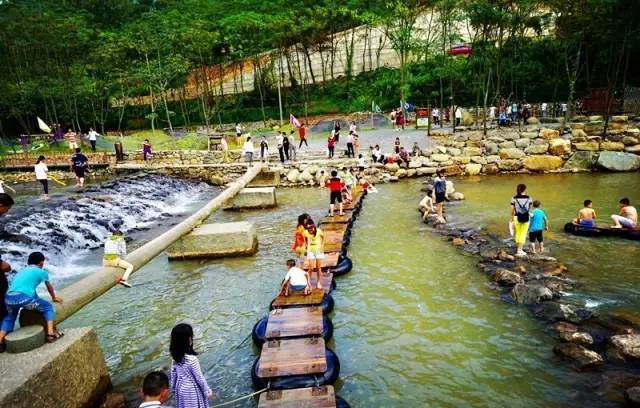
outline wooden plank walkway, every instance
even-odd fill
[[[323,329],[323,316],[321,308],[316,306],[300,308],[276,309],[272,310],[269,314],[266,331],[266,339],[275,339],[289,337],[312,336],[318,336],[322,335]]]
[[[322,271],[320,279],[323,289],[327,294],[330,290],[333,279],[333,273]],[[310,278],[311,286],[315,287],[317,283],[316,280],[316,276],[317,275],[313,274]]]
[[[322,387],[304,388],[287,390],[273,391],[261,394],[259,402],[258,408],[330,408],[336,406],[335,391],[333,386],[324,386]]]
[[[342,243],[344,236],[343,232],[338,231],[334,231],[328,230],[330,231],[323,231],[324,235],[324,253],[338,252],[342,252]]]
[[[336,252],[332,252],[330,253],[325,253],[325,257],[321,261],[321,267],[322,269],[329,268],[334,268],[338,265],[338,261],[340,254],[341,253]],[[303,266],[303,269],[308,270],[310,266],[309,260],[305,260],[305,262]]]
[[[294,375],[302,375],[324,373],[327,369],[327,365],[324,339],[315,337],[309,338],[285,340],[271,340],[263,344],[262,351],[258,368],[258,376],[262,378],[269,378]]]
[[[274,308],[275,307],[308,306],[315,306],[321,304],[325,294],[325,290],[314,288],[311,294],[305,296],[304,294],[300,293],[290,293],[290,295],[286,297],[280,294],[276,297],[273,303]]]
[[[327,216],[321,219],[321,224],[338,223],[348,223],[350,222],[352,217],[352,213],[348,212],[341,216],[336,212],[335,212],[333,217],[329,216]]]

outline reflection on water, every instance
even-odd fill
[[[416,212],[420,185],[419,180],[381,186],[380,193],[369,196],[355,225],[349,254],[355,264],[352,273],[340,278],[334,296],[337,306],[332,316],[335,327],[334,339],[328,345],[335,349],[343,365],[337,391],[355,407],[490,406],[581,406],[587,399],[592,407],[610,405],[593,387],[599,381],[598,374],[579,374],[555,360],[551,352],[553,341],[525,308],[504,303],[486,285],[486,277],[477,271],[475,258],[462,254],[440,238],[426,231]],[[138,388],[143,375],[152,368],[169,367],[168,336],[172,325],[184,321],[194,325],[201,364],[219,399],[226,400],[251,392],[250,367],[258,352],[247,338],[254,323],[264,315],[282,277],[297,214],[308,211],[317,219],[324,210],[327,197],[316,189],[279,189],[279,207],[275,210],[216,214],[214,221],[248,220],[257,224],[260,249],[255,257],[206,261],[170,262],[162,255],[132,276],[133,289],[114,288],[65,322],[65,326],[95,326],[117,389],[129,392]],[[507,204],[515,178],[483,179],[482,184],[460,180],[457,185],[469,198],[450,211],[458,222],[489,224],[492,230],[502,233]],[[561,231],[562,221],[574,211],[560,212],[552,204],[555,194],[567,201],[583,201],[577,192],[573,197],[566,186],[588,180],[582,176],[575,178],[527,178],[533,195],[545,202],[554,230]],[[550,248],[555,256],[563,247],[572,274],[590,275],[579,268],[577,246],[601,245],[618,265],[626,265],[625,277],[638,263],[616,259],[614,245],[621,244],[626,252],[637,242],[610,243],[566,237],[559,232],[550,235]],[[535,183],[546,188],[542,197],[537,196]],[[605,286],[603,282],[591,281],[585,287]],[[598,205],[607,196],[591,195]],[[620,283],[620,290],[634,290]],[[630,178],[618,179],[629,185]],[[603,181],[606,186],[618,181]],[[620,190],[607,193],[618,196]],[[253,400],[243,406],[255,406]]]

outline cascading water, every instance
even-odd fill
[[[42,251],[47,258],[46,265],[54,283],[64,282],[80,275],[91,273],[99,261],[98,254],[88,261],[95,249],[101,248],[108,233],[110,224],[115,218],[122,221],[121,231],[129,234],[155,227],[159,220],[185,213],[193,203],[205,198],[211,198],[215,190],[206,184],[154,175],[142,175],[112,181],[86,188],[84,193],[50,200],[47,204],[40,203],[22,208],[15,208],[6,216],[0,219],[0,247],[6,259],[16,270],[25,265],[28,254],[34,251]]]

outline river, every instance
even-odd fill
[[[614,406],[599,386],[599,373],[577,373],[552,355],[553,340],[526,308],[504,303],[487,285],[487,278],[477,270],[475,257],[465,255],[421,225],[416,207],[421,195],[419,179],[379,186],[380,192],[367,198],[354,228],[349,254],[355,264],[352,272],[337,280],[336,308],[332,315],[336,333],[329,345],[338,353],[342,366],[337,392],[355,407],[422,406],[582,406],[586,400],[592,406]],[[278,189],[279,207],[273,210],[215,214],[213,222],[247,220],[255,223],[259,232],[260,249],[255,257],[218,260],[169,262],[163,254],[132,276],[133,289],[115,287],[63,323],[64,327],[93,326],[96,330],[117,390],[127,393],[133,403],[143,375],[154,368],[169,368],[168,340],[171,327],[178,322],[189,322],[195,327],[195,345],[205,374],[221,401],[251,392],[250,368],[258,353],[248,337],[255,322],[265,315],[284,273],[296,217],[303,211],[318,219],[326,208],[327,192],[310,189]],[[588,193],[602,216],[613,211],[619,195],[640,191],[640,177],[636,174],[613,175],[580,175],[476,178],[456,180],[456,188],[466,194],[467,201],[452,204],[449,213],[454,224],[488,226],[488,230],[506,235],[505,216],[514,185],[523,179],[548,212],[553,231],[547,235],[549,252],[570,266],[569,275],[584,284],[570,295],[597,308],[629,310],[637,306],[638,268],[637,256],[640,246],[636,241],[600,240],[566,236],[561,231],[564,221],[570,218]]]

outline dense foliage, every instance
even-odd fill
[[[282,89],[285,109],[309,113],[369,110],[373,99],[383,108],[397,105],[399,99],[418,104],[495,104],[500,97],[538,101],[573,100],[591,88],[620,89],[627,85],[640,85],[640,56],[640,4],[633,0],[269,0],[3,0],[0,9],[0,137],[23,132],[37,132],[35,117],[40,116],[47,122],[84,130],[91,126],[104,130],[255,120],[278,117],[277,66],[262,64],[260,56],[267,51],[287,56],[293,49],[306,51],[325,47],[333,71],[335,53],[333,35],[354,27],[364,26],[383,30],[397,56],[400,68],[383,68],[355,75],[349,62],[354,56],[353,42],[347,44],[348,65],[342,77],[324,81],[319,72],[304,78],[293,73],[290,87]],[[195,68],[218,66],[243,59],[252,62],[256,70],[254,91],[227,95],[217,94],[203,78],[195,77],[201,90],[198,97],[186,97],[180,91]],[[474,50],[469,57],[451,57],[446,52],[464,37]],[[166,98],[171,89],[175,97]],[[116,103],[135,100],[139,103]]]

